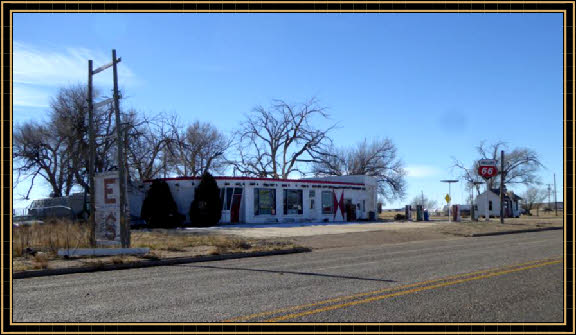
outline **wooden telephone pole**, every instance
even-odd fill
[[[94,108],[98,108],[109,104],[113,101],[115,115],[117,142],[120,197],[120,223],[121,243],[123,248],[130,248],[130,236],[129,221],[126,216],[127,203],[126,199],[125,158],[123,152],[124,146],[124,142],[122,134],[122,125],[120,116],[118,84],[117,63],[121,62],[121,58],[116,58],[116,50],[112,49],[112,62],[93,70],[93,60],[88,60],[88,97],[89,131],[89,143],[90,151],[89,166],[90,200],[90,241],[93,248],[96,244],[95,231],[95,187],[94,183],[95,167],[95,144],[94,121]],[[109,67],[113,67],[113,98],[102,101],[96,104],[93,103],[93,75],[103,71]]]
[[[130,236],[129,221],[126,217],[126,188],[125,171],[124,152],[123,154],[124,144],[122,133],[122,127],[120,115],[119,101],[118,84],[117,63],[121,60],[116,58],[116,50],[112,49],[112,55],[113,73],[114,89],[113,96],[116,122],[117,138],[118,167],[119,175],[120,199],[120,226],[122,247],[126,248],[130,248]]]
[[[88,60],[88,106],[89,128],[89,177],[90,199],[90,215],[89,219],[90,231],[90,244],[92,248],[96,247],[95,230],[95,198],[94,194],[95,186],[94,180],[95,168],[95,140],[94,127],[93,104],[93,85],[92,81],[93,71],[93,60]]]

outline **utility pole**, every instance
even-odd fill
[[[126,193],[125,195],[126,188],[125,171],[124,152],[124,143],[122,133],[122,127],[120,115],[118,84],[117,63],[116,52],[113,48],[112,53],[113,81],[114,85],[113,94],[115,114],[116,123],[117,139],[118,164],[120,195],[120,225],[122,248],[130,248],[130,230],[128,226],[128,221],[126,217]]]
[[[550,197],[551,189],[551,185],[553,184],[545,184],[547,185],[548,195],[548,210],[551,210],[551,195]]]
[[[89,133],[89,164],[88,168],[89,176],[90,200],[90,214],[89,218],[90,232],[90,244],[92,248],[96,247],[95,228],[95,198],[94,193],[95,187],[94,183],[95,165],[95,137],[94,130],[93,95],[93,84],[92,80],[93,72],[93,60],[88,60],[88,95],[87,99],[88,103]]]
[[[503,225],[504,221],[504,206],[503,208],[504,200],[504,152],[505,151],[501,150],[501,160],[500,181],[500,221]]]
[[[554,192],[555,208],[555,216],[558,216],[557,199],[556,181],[555,176],[555,172],[554,175]]]

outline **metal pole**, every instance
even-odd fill
[[[503,208],[504,198],[504,152],[505,151],[501,150],[501,162],[500,183],[500,222],[504,224],[504,206]]]
[[[554,192],[555,208],[555,216],[558,216],[557,199],[556,181],[555,176],[555,172],[554,175]]]
[[[489,221],[489,198],[488,200],[489,190],[490,192],[488,181],[486,184],[486,193],[485,210],[485,221]]]
[[[448,202],[449,210],[449,223],[451,223],[451,182],[448,182],[449,186],[449,197],[450,201]]]
[[[124,149],[123,138],[121,130],[121,123],[119,103],[118,83],[117,64],[116,51],[114,48],[112,51],[113,72],[114,92],[113,91],[114,98],[115,115],[116,121],[117,140],[118,162],[120,197],[120,226],[122,247],[126,248],[130,248],[130,231],[126,217],[126,195],[125,174],[124,169],[125,167],[123,149]]]
[[[90,203],[90,214],[89,218],[90,232],[90,244],[92,248],[96,247],[95,228],[95,185],[94,181],[95,167],[95,137],[94,128],[93,95],[92,81],[93,71],[93,60],[88,60],[88,95],[87,99],[88,103],[89,133],[89,181]]]

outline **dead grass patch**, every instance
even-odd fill
[[[58,249],[65,248],[69,249],[90,247],[90,234],[88,225],[84,223],[77,223],[64,219],[47,219],[43,224],[36,223],[26,226],[22,226],[13,228],[13,237],[12,241],[13,249],[13,256],[18,257],[23,256],[25,251],[28,247],[38,251],[46,252],[55,255]]]
[[[36,224],[14,228],[13,251],[13,268],[15,272],[53,268],[86,267],[98,268],[110,264],[123,264],[177,257],[193,257],[205,255],[219,255],[235,253],[286,249],[295,248],[294,244],[283,242],[268,242],[252,239],[222,235],[201,235],[172,230],[132,231],[131,237],[132,241],[131,246],[137,248],[151,248],[150,253],[139,257],[126,255],[95,257],[76,257],[64,260],[57,256],[58,249],[89,248],[89,228],[87,224],[76,223],[66,220],[54,220],[41,224]],[[33,256],[26,253],[26,248],[31,248],[38,253]]]

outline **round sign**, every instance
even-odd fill
[[[496,176],[498,172],[497,168],[494,166],[479,166],[478,169],[478,174],[484,178],[490,178]]]

